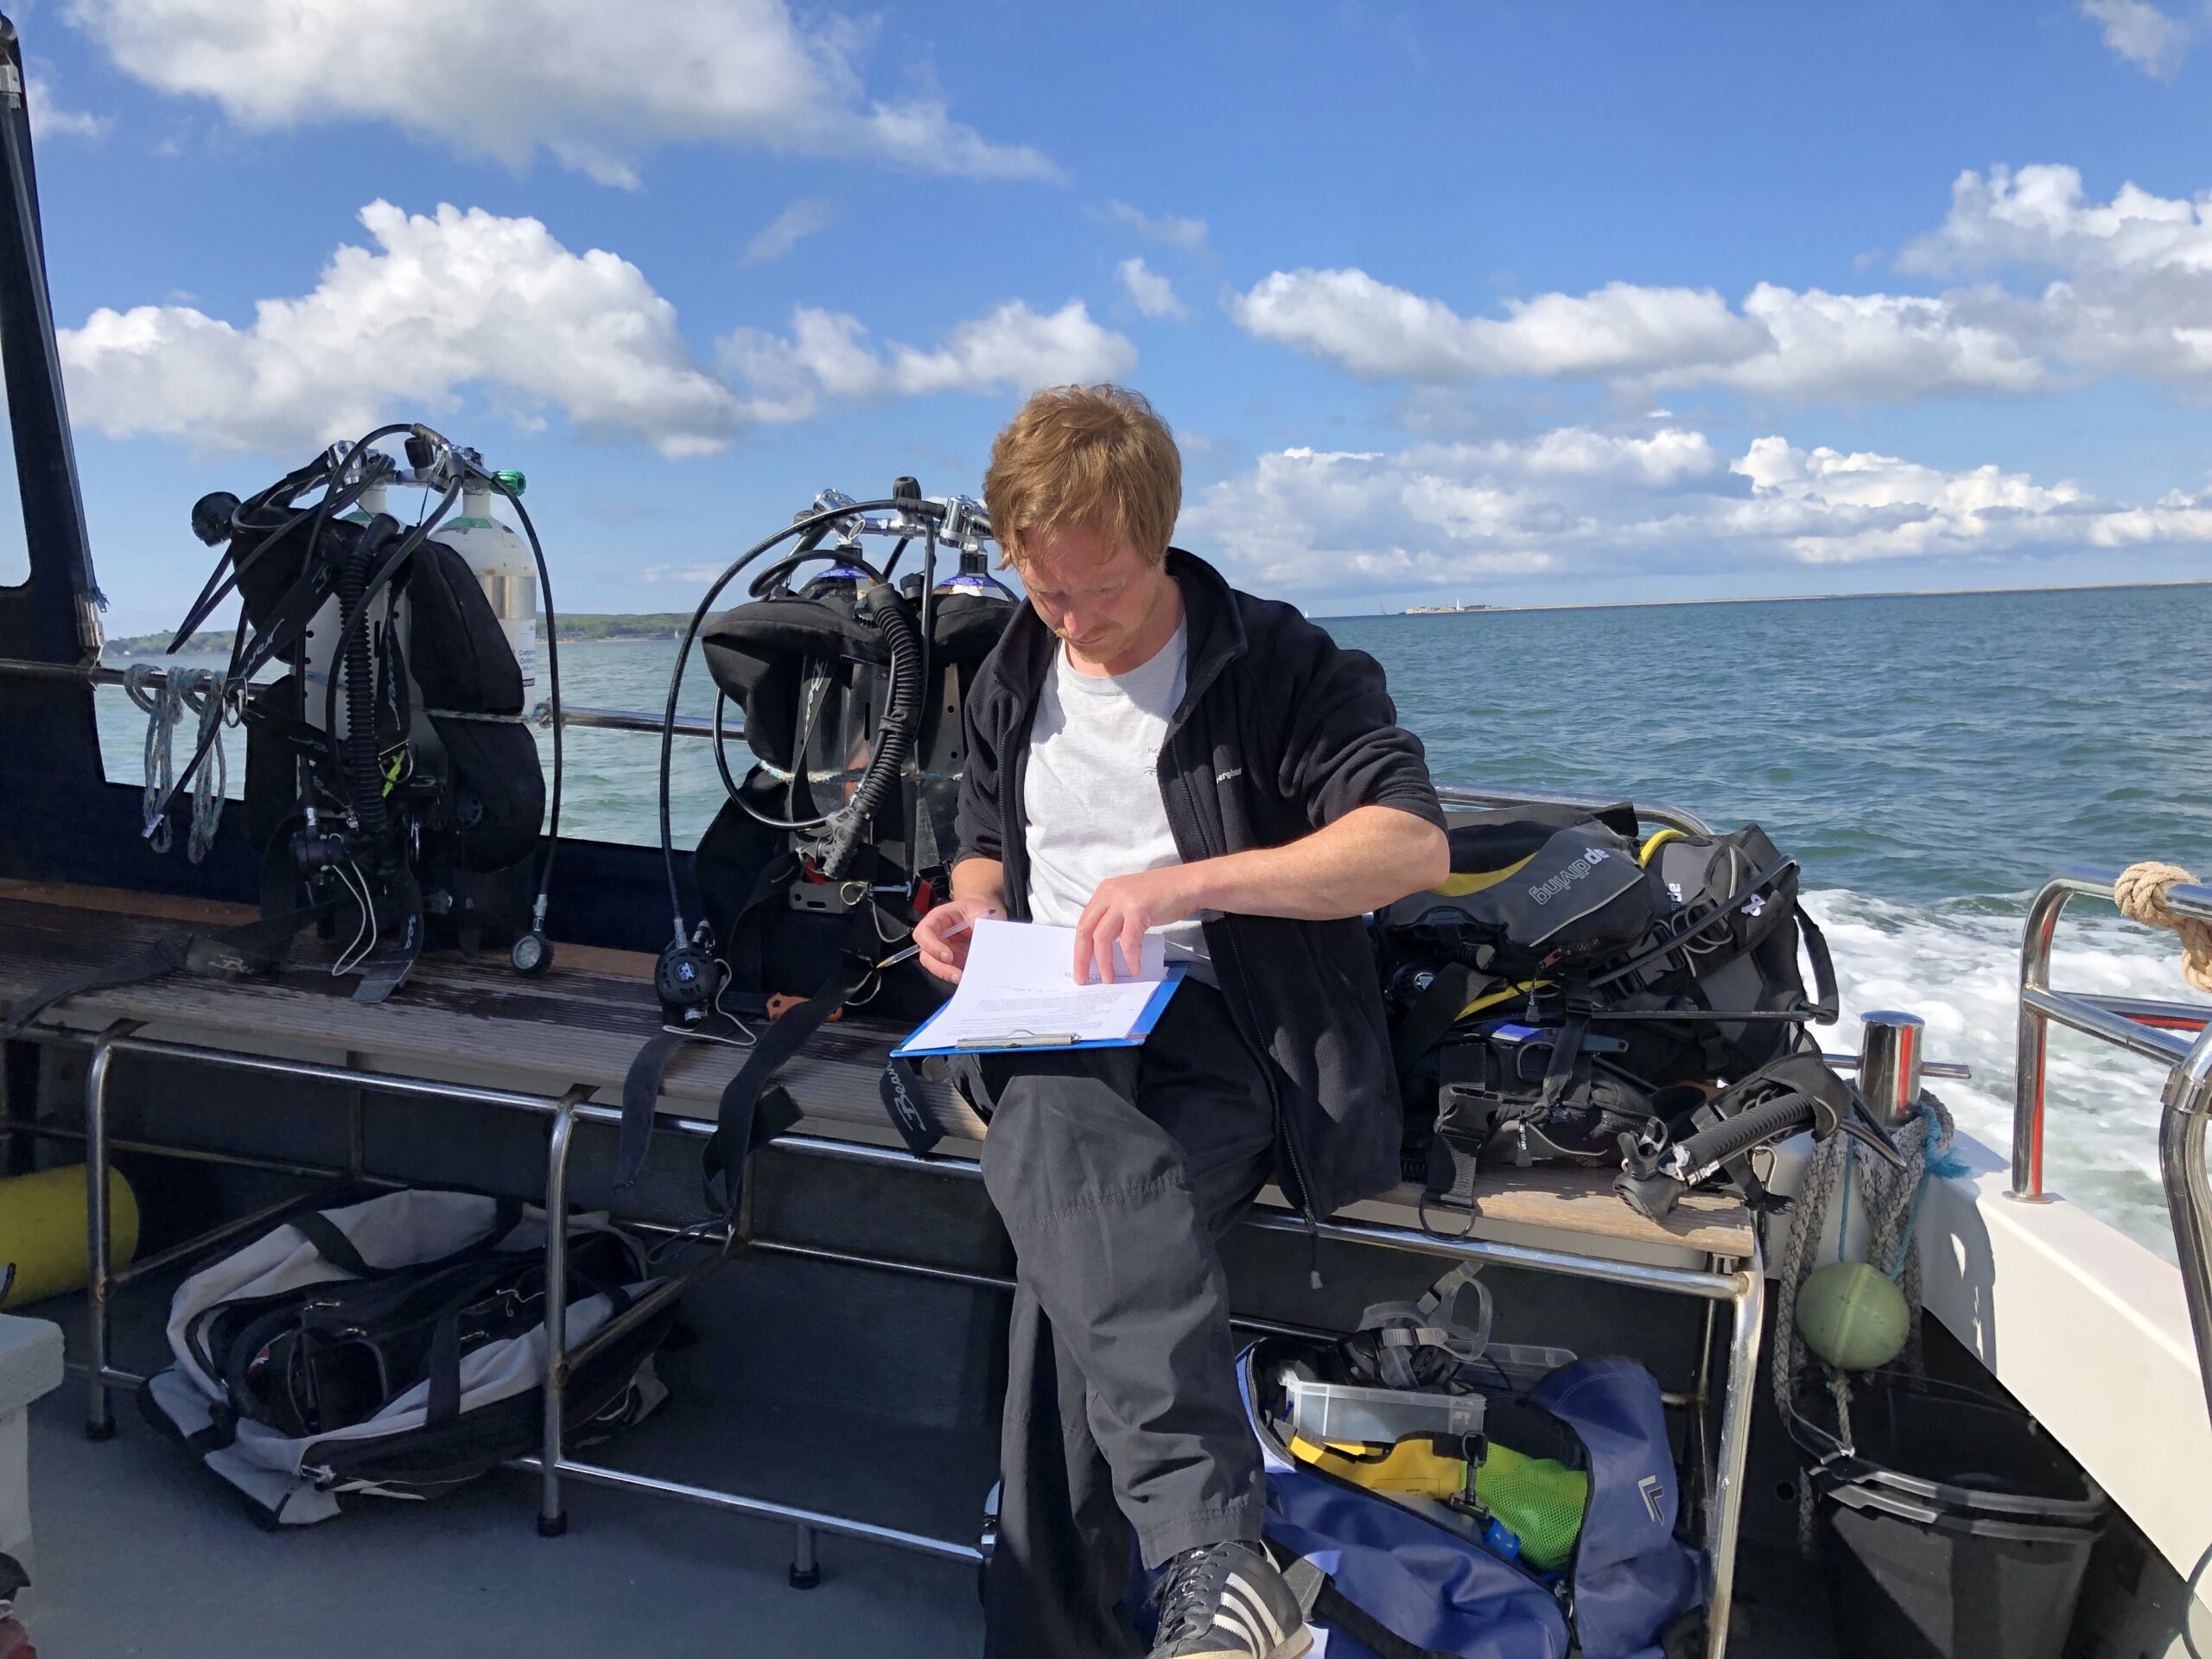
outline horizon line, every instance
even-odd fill
[[[1313,621],[1370,620],[1413,616],[1427,617],[1692,606],[1821,602],[1885,599],[1957,597],[2060,593],[2152,590],[2212,586],[2212,577],[2163,581],[2050,584],[2005,587],[1851,591],[1775,595],[1736,595],[1672,599],[1593,601],[1535,604],[1480,603],[1459,609],[1441,607],[1426,610],[1400,608],[1375,613],[1349,613],[1323,616],[1307,613]]]

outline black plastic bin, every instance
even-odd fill
[[[2063,1649],[2091,1551],[2102,1530],[2108,1503],[2092,1480],[2024,1412],[1985,1398],[1909,1383],[1867,1389],[1853,1404],[1853,1451],[1821,1456],[1803,1433],[1798,1439],[1816,1458],[1809,1473],[1830,1533],[1827,1573],[1839,1654],[1847,1659],[2056,1659]]]

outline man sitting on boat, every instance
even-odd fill
[[[1001,1542],[987,1589],[987,1653],[1008,1658],[1129,1652],[1112,1608],[1127,1586],[1131,1528],[1147,1567],[1161,1571],[1155,1659],[1294,1659],[1311,1644],[1294,1599],[1261,1548],[1262,1463],[1235,1385],[1229,1296],[1217,1243],[1271,1178],[1312,1222],[1396,1184],[1401,1122],[1384,1014],[1360,917],[1449,873],[1443,817],[1418,740],[1397,726],[1380,665],[1306,622],[1294,607],[1236,592],[1208,564],[1167,544],[1180,506],[1180,458],[1168,429],[1141,397],[1116,386],[1069,387],[1038,392],[996,438],[985,489],[995,532],[1028,594],[969,695],[953,895],[916,930],[925,966],[952,981],[967,957],[966,924],[989,915],[1075,927],[1077,964],[1112,978],[1116,944],[1133,964],[1146,931],[1159,931],[1187,975],[1142,1047],[968,1058],[966,1083],[990,1116],[982,1174],[1019,1254],[1003,1431]]]

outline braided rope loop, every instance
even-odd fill
[[[2115,902],[2123,915],[2134,921],[2178,933],[2183,948],[2183,975],[2189,984],[2200,990],[2212,993],[2212,923],[2177,914],[2167,906],[2165,894],[2174,885],[2194,883],[2197,878],[2183,866],[2147,860],[2127,867],[2114,881]]]
[[[219,730],[232,709],[225,677],[213,670],[163,670],[152,664],[132,663],[124,669],[123,688],[133,703],[149,716],[143,747],[143,826],[154,852],[165,855],[172,843],[172,824],[161,809],[171,792],[174,775],[174,732],[187,712],[197,715],[199,740],[210,741],[207,757],[192,779],[188,855],[193,863],[203,861],[216,834],[227,779],[227,766]],[[212,741],[207,738],[211,728],[217,728]]]

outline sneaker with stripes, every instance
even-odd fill
[[[1295,1595],[1260,1546],[1240,1541],[1197,1548],[1171,1560],[1157,1592],[1161,1612],[1150,1659],[1300,1659],[1310,1651],[1313,1643]]]

